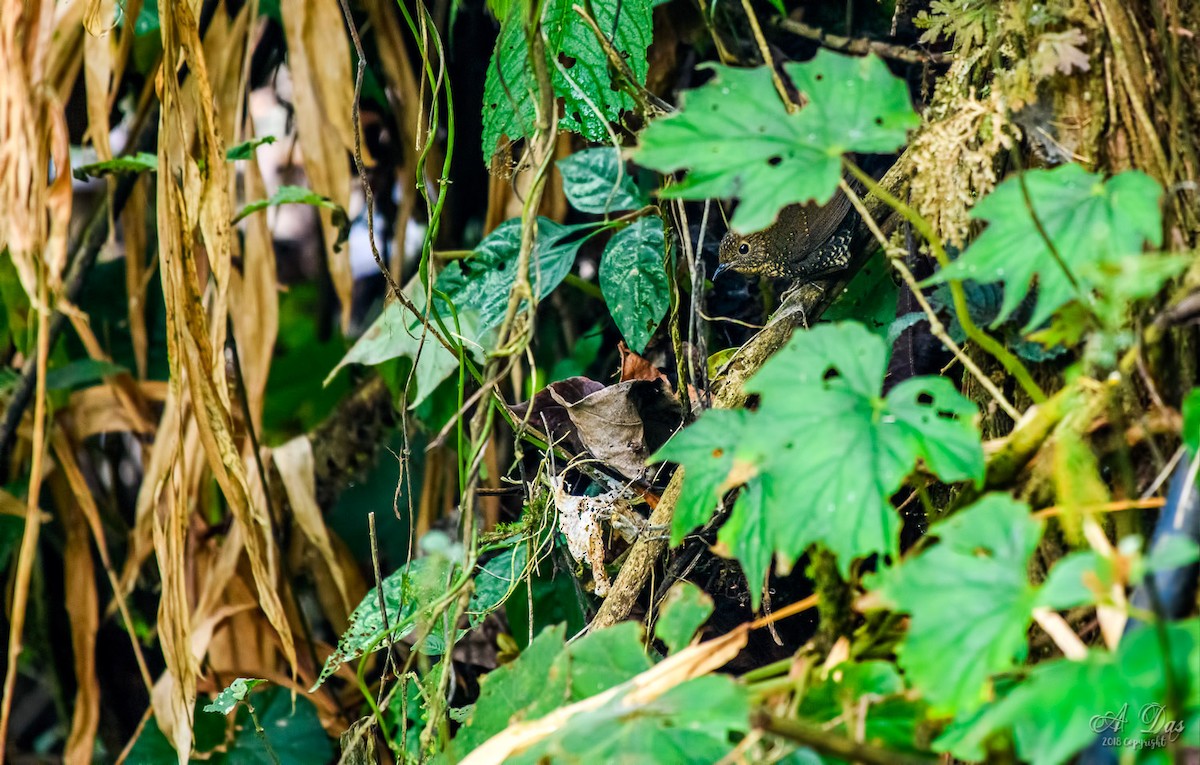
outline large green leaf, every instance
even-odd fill
[[[618,697],[597,710],[576,715],[546,738],[507,761],[514,763],[590,763],[613,762],[653,765],[660,763],[705,764],[717,762],[733,748],[730,733],[745,733],[749,728],[749,705],[746,690],[729,676],[710,675],[694,679],[672,688],[655,700],[638,706]]]
[[[639,219],[613,236],[605,247],[599,269],[599,283],[610,312],[630,349],[637,353],[642,353],[669,306],[669,291],[668,276],[664,267],[665,234],[662,220],[657,216],[646,216]]]
[[[971,217],[989,222],[988,227],[958,259],[929,279],[929,283],[966,278],[982,282],[1004,281],[1004,300],[994,324],[1002,323],[1025,298],[1034,279],[1038,279],[1036,305],[1025,327],[1026,332],[1041,326],[1056,309],[1081,295],[1072,284],[1073,279],[1085,295],[1092,284],[1085,278],[1099,265],[1118,263],[1122,258],[1141,252],[1146,243],[1158,247],[1162,236],[1159,203],[1163,192],[1155,181],[1140,171],[1124,172],[1106,181],[1073,163],[1046,170],[1032,170],[1006,180],[972,209]],[[1047,236],[1054,246],[1053,253],[1046,243]],[[1031,215],[1030,206],[1036,212],[1037,223]]]
[[[278,761],[279,765],[323,765],[329,762],[335,750],[323,728],[315,707],[308,699],[298,698],[287,688],[273,687],[261,692],[253,694],[248,701],[252,703],[265,736],[258,735],[250,718],[249,710],[243,704],[236,717],[234,739],[225,755],[208,761],[224,765],[256,765]]]
[[[716,76],[709,83],[688,93],[681,111],[655,121],[643,133],[635,157],[640,164],[667,173],[688,170],[685,180],[666,189],[665,195],[686,198],[739,197],[741,201],[730,224],[741,233],[767,228],[786,204],[809,201],[826,202],[834,196],[841,174],[841,156],[847,152],[885,152],[898,148],[919,121],[910,104],[906,85],[890,73],[882,60],[874,56],[853,57],[822,50],[809,62],[786,64],[784,68],[806,100],[806,106],[790,114],[777,93],[768,68],[747,69],[713,66]]]
[[[752,424],[757,422],[752,413],[741,410],[709,410],[693,424],[675,435],[661,450],[651,457],[652,460],[669,460],[679,463],[686,472],[676,505],[671,531],[671,545],[679,544],[687,532],[704,523],[710,518],[727,485],[726,481],[735,468],[735,455],[741,464],[753,466],[762,458],[746,448],[753,444],[746,436]]]
[[[566,696],[567,677],[550,673],[564,646],[564,625],[558,625],[542,631],[515,660],[496,668],[481,680],[479,696],[471,715],[452,742],[453,750],[460,758],[511,724],[538,717],[560,704]]]
[[[245,696],[232,723],[232,732],[227,732],[229,724],[225,715],[201,712],[202,701],[197,701],[194,711],[194,751],[190,761],[195,765],[254,765],[277,762],[281,765],[326,765],[334,753],[332,743],[322,727],[313,703],[303,696],[295,697],[287,688],[271,687]],[[174,749],[152,717],[131,748],[125,762],[131,765],[160,765],[179,761]],[[251,705],[263,730],[263,736],[259,735],[250,717]]]
[[[947,710],[973,710],[983,702],[985,684],[992,675],[1014,668],[1025,650],[1027,630],[1037,595],[1025,571],[1042,532],[1042,525],[1030,516],[1029,507],[1004,495],[990,494],[969,508],[933,526],[929,532],[941,541],[918,557],[879,575],[878,592],[898,609],[912,614],[909,631],[899,651],[899,661],[914,685],[937,707]]]
[[[671,534],[675,540],[711,515],[721,491],[746,484],[718,538],[741,562],[755,594],[773,556],[792,562],[811,544],[819,541],[836,553],[843,572],[856,557],[897,551],[900,520],[888,501],[920,459],[945,481],[982,479],[983,454],[974,418],[978,410],[942,378],[914,378],[880,397],[888,352],[883,340],[858,324],[829,324],[798,334],[747,383],[746,392],[762,394],[757,412],[707,412],[653,456],[678,462],[687,470]]]
[[[592,633],[564,648],[564,629],[562,625],[544,630],[515,661],[491,672],[481,681],[479,698],[470,717],[453,741],[453,752],[460,757],[512,724],[539,718],[560,707],[604,691],[630,679],[652,666],[643,648],[640,624],[634,622],[624,622]]]
[[[622,111],[634,109],[633,99],[622,90],[613,88],[606,56],[591,30],[574,9],[575,0],[548,0],[544,6],[541,28],[545,36],[546,64],[555,97],[562,99],[564,113],[559,127],[581,133],[591,141],[608,141],[607,123],[616,121]],[[487,72],[484,89],[482,146],[485,161],[490,160],[502,135],[514,140],[533,135],[537,89],[530,62],[526,28],[527,4],[512,3],[504,20]],[[646,51],[652,37],[651,4],[646,0],[594,0],[586,6],[615,49],[622,56],[639,84],[644,84],[647,71]]]

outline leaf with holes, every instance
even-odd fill
[[[651,41],[653,27],[650,0],[593,0],[585,4],[572,0],[549,0],[543,17],[548,53],[552,58],[549,69],[556,94],[563,99],[563,116],[560,127],[580,133],[591,142],[610,141],[608,124],[617,121],[622,111],[631,111],[635,106],[632,97],[614,83],[607,57],[591,28],[574,8],[587,8],[617,54],[622,57],[639,85],[644,85],[648,69],[646,53]]]
[[[400,640],[422,623],[432,627],[421,648],[432,653],[444,651],[446,640],[444,625],[432,621],[434,607],[453,579],[460,576],[460,567],[443,555],[431,554],[413,560],[382,581],[383,601],[387,610],[387,621],[392,640]],[[372,588],[351,614],[348,628],[340,638],[336,649],[328,658],[312,690],[316,689],[342,664],[384,647],[384,619],[380,607],[379,588]],[[512,548],[493,559],[475,575],[482,582],[485,578],[496,581],[476,588],[469,601],[466,611],[469,626],[474,627],[490,613],[502,605],[514,583],[510,580],[500,581],[501,577],[517,577],[524,564],[525,550]]]
[[[609,141],[608,123],[617,121],[622,111],[634,109],[634,100],[622,89],[614,88],[606,56],[589,26],[575,9],[576,0],[549,0],[544,6],[541,28],[545,36],[546,64],[555,98],[562,98],[563,112],[559,127],[583,134],[589,141]],[[532,136],[536,122],[537,86],[529,55],[525,29],[527,5],[512,3],[504,20],[487,72],[484,86],[482,143],[485,162],[490,160],[502,136],[515,140]],[[587,7],[616,52],[624,59],[639,86],[645,83],[647,68],[646,52],[651,39],[651,4],[646,0],[593,0]]]
[[[645,216],[619,231],[610,239],[602,255],[599,272],[600,287],[611,314],[630,349],[636,353],[642,353],[655,330],[665,314],[669,304],[669,289],[668,276],[664,266],[665,237],[662,219],[657,216]]]
[[[1029,507],[1004,495],[990,494],[969,508],[931,527],[930,535],[939,538],[939,544],[894,569],[882,571],[872,588],[898,609],[911,614],[909,631],[898,651],[900,663],[912,682],[934,706],[943,710],[973,710],[983,702],[985,685],[991,676],[1017,666],[1025,651],[1028,625],[1039,594],[1027,578],[1027,564],[1042,534],[1042,524],[1031,517]]]
[[[747,383],[746,391],[762,395],[757,412],[707,412],[654,456],[680,462],[686,471],[672,531],[673,541],[709,518],[722,492],[746,484],[718,539],[743,564],[755,595],[773,557],[789,564],[817,541],[836,553],[843,573],[856,557],[897,551],[900,520],[888,501],[920,459],[944,481],[982,480],[984,465],[974,406],[942,378],[915,378],[893,389],[885,398],[880,395],[888,354],[883,340],[856,323],[822,325],[798,334]]]
[[[1123,173],[1106,180],[1074,163],[1047,170],[1032,170],[1006,180],[972,209],[971,217],[989,222],[986,229],[958,259],[929,279],[927,284],[967,278],[983,282],[1005,282],[1004,300],[992,326],[1002,323],[1026,297],[1036,276],[1037,283],[1036,305],[1024,328],[1027,332],[1040,327],[1055,310],[1095,287],[1093,269],[1141,252],[1145,245],[1160,246],[1162,236],[1160,202],[1162,190],[1152,178],[1136,170]]]
[[[261,679],[245,678],[237,678],[229,686],[222,690],[212,702],[204,707],[202,711],[215,713],[226,714],[232,710],[239,702],[244,702],[252,689],[256,686],[267,681]]]
[[[806,106],[790,114],[778,95],[768,68],[744,69],[712,65],[716,76],[708,84],[687,93],[681,111],[654,121],[643,131],[635,157],[640,164],[667,173],[688,170],[685,180],[668,188],[663,195],[683,198],[738,197],[741,201],[730,224],[741,233],[763,229],[772,223],[780,209],[791,203],[811,201],[823,203],[832,198],[839,182],[843,152],[889,152],[904,144],[908,130],[919,124],[903,81],[893,76],[877,56],[853,57],[822,50],[809,62],[784,64],[784,68],[806,100]]]

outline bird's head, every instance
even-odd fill
[[[726,233],[719,246],[719,265],[713,276],[715,278],[725,271],[730,270],[749,275],[775,275],[779,265],[779,258],[773,256],[769,238],[762,232],[746,235],[739,234],[731,229]]]

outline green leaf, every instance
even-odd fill
[[[549,0],[544,7],[541,27],[545,36],[546,64],[555,97],[562,99],[564,113],[559,127],[583,134],[590,142],[608,141],[608,124],[617,121],[621,112],[634,109],[634,100],[623,90],[613,88],[606,56],[589,27],[574,10],[575,0]],[[525,27],[528,6],[512,2],[505,17],[488,69],[484,86],[482,143],[485,162],[490,160],[502,135],[514,140],[533,135],[538,91],[529,58]],[[639,84],[644,84],[647,71],[646,51],[652,34],[651,5],[647,0],[594,0],[587,6],[600,29],[611,35],[611,45],[624,59]]]
[[[429,555],[411,561],[403,568],[386,577],[382,583],[388,623],[393,640],[399,640],[411,632],[422,618],[428,620],[432,617],[430,609],[439,596],[444,595],[456,566],[443,556]],[[340,638],[336,649],[328,658],[312,690],[316,689],[343,663],[357,659],[367,652],[380,650],[386,645],[382,639],[384,620],[380,607],[379,588],[372,588],[350,616],[348,628]]]
[[[562,625],[543,631],[515,661],[491,672],[481,682],[479,699],[475,704],[470,718],[453,741],[454,754],[462,756],[511,724],[539,718],[560,707],[604,691],[626,681],[649,668],[651,664],[642,646],[640,625],[635,622],[623,622],[609,628],[596,631],[564,648],[564,629]]]
[[[500,666],[485,676],[480,683],[479,697],[466,724],[461,728],[452,743],[454,753],[459,757],[464,756],[489,738],[512,724],[542,716],[562,703],[566,696],[567,677],[552,674],[551,669],[563,649],[565,630],[563,624],[543,630],[514,661]]]
[[[397,299],[385,304],[381,313],[325,378],[325,385],[329,384],[341,369],[350,364],[379,365],[397,358],[406,358],[416,364],[414,379],[416,387],[405,392],[409,408],[415,408],[434,392],[438,385],[459,367],[459,358],[426,330],[421,316],[415,315]],[[459,312],[457,326],[466,352],[477,355],[482,334],[477,312]],[[423,315],[426,308],[424,284],[415,274],[403,292]],[[438,316],[452,332],[456,325],[452,314],[443,301],[435,300],[430,308],[429,320],[436,328]]]
[[[193,706],[193,754],[192,763],[214,762],[218,765],[222,762],[222,751],[225,747],[228,719],[220,715],[204,714],[201,707],[202,701],[197,700]],[[178,762],[179,758],[172,744],[160,729],[155,718],[151,716],[134,742],[125,761],[129,765],[158,765]]]
[[[668,276],[664,267],[665,234],[662,220],[657,216],[645,216],[613,235],[606,246],[601,259],[599,271],[599,283],[610,312],[630,349],[637,353],[642,353],[669,306],[669,289]]]
[[[649,201],[639,188],[632,175],[626,170],[618,150],[612,146],[587,149],[573,154],[557,163],[563,182],[563,190],[572,207],[582,212],[600,214],[641,208]]]
[[[204,707],[203,711],[223,714],[227,714],[240,702],[244,702],[252,688],[267,681],[261,679],[245,678],[237,678],[231,684],[221,691],[213,701]]]
[[[944,480],[982,480],[984,462],[973,406],[943,378],[915,378],[895,387],[885,398],[880,396],[888,352],[883,340],[856,323],[822,325],[798,334],[747,383],[746,392],[762,394],[757,412],[708,411],[651,458],[677,461],[687,470],[671,531],[673,541],[710,517],[722,491],[746,484],[718,538],[741,561],[755,594],[772,558],[793,562],[811,543],[820,542],[836,553],[843,573],[856,557],[896,551],[900,521],[889,500],[920,459]]]
[[[22,537],[24,530],[24,519],[18,516],[4,514],[0,514],[0,570],[8,570],[8,563],[12,553],[18,549],[18,544]]]
[[[483,240],[469,258],[449,264],[439,275],[436,286],[459,311],[476,311],[479,316],[479,333],[499,325],[506,314],[511,289],[515,282],[521,238],[521,220],[516,218],[504,222]],[[538,218],[538,233],[529,264],[529,279],[539,300],[545,298],[570,272],[582,240],[565,241],[580,232],[589,229],[587,225],[564,226],[545,218]]]
[[[514,763],[591,763],[608,762],[657,764],[662,763],[718,763],[733,747],[730,733],[745,733],[749,728],[749,704],[745,689],[728,676],[708,675],[679,684],[647,704],[635,705],[622,698],[615,699],[598,709],[576,715],[546,738],[507,761]]]
[[[156,172],[158,167],[158,158],[156,154],[138,152],[132,155],[119,157],[105,161],[83,165],[73,170],[73,176],[80,181],[85,181],[90,177],[100,177],[112,174],[151,172]]]
[[[1200,453],[1200,387],[1192,389],[1185,398],[1182,405],[1182,425],[1181,436],[1182,440],[1192,455],[1194,460]]]
[[[909,699],[903,680],[893,663],[882,661],[865,661],[860,663],[844,662],[831,669],[825,678],[805,693],[797,714],[800,718],[821,724],[823,728],[858,737],[858,730],[848,729],[845,710],[855,709],[855,725],[862,724],[863,741],[875,747],[895,752],[916,752],[919,729],[925,717],[926,704]]]
[[[119,374],[127,371],[124,367],[110,362],[87,358],[75,360],[46,372],[46,387],[51,390],[70,390],[99,382],[105,377]]]
[[[344,209],[325,196],[299,186],[283,185],[278,188],[270,198],[249,203],[238,212],[232,222],[236,223],[250,215],[268,208],[288,204],[304,204],[330,210],[332,214],[332,222],[339,232],[334,246],[339,246],[345,242],[349,235],[350,222]]]
[[[247,705],[239,707],[231,726],[224,716],[217,714],[202,714],[199,701],[194,710],[195,738],[194,751],[190,762],[196,765],[258,765],[275,762],[285,765],[324,765],[329,762],[334,752],[332,744],[322,727],[313,703],[302,695],[293,700],[293,693],[286,688],[273,687],[253,693],[253,707],[264,732],[262,737],[256,730]],[[152,717],[138,737],[125,760],[130,765],[156,765],[179,762],[178,755]]]
[[[1124,172],[1106,181],[1073,163],[1048,170],[1030,170],[1021,175],[1037,218],[1071,277],[1056,260],[1030,214],[1019,177],[1008,178],[972,209],[971,217],[989,222],[987,228],[958,259],[926,281],[934,284],[953,278],[970,278],[981,282],[1004,281],[1004,301],[993,327],[1009,316],[1026,296],[1036,276],[1038,286],[1036,304],[1024,330],[1039,328],[1056,309],[1079,296],[1070,281],[1073,277],[1085,292],[1090,286],[1084,278],[1091,267],[1119,262],[1122,258],[1140,253],[1147,242],[1154,247],[1162,242],[1160,203],[1162,190],[1152,178],[1138,171]]]
[[[276,137],[267,135],[242,142],[231,147],[226,152],[226,159],[231,161],[238,160],[247,160],[252,158],[257,147],[267,144],[272,144],[276,142]]]
[[[707,410],[695,423],[679,432],[657,452],[649,458],[649,462],[670,461],[678,463],[686,470],[671,529],[671,545],[678,545],[688,531],[708,521],[726,488],[725,484],[733,469],[738,445],[746,443],[742,436],[747,435],[752,415],[746,410]],[[753,465],[758,459],[751,457],[742,461]]]
[[[420,624],[429,625],[433,617],[433,607],[454,579],[460,576],[460,566],[450,560],[462,553],[451,546],[442,551],[430,549],[431,534],[422,539],[422,544],[430,554],[411,561],[403,568],[386,577],[382,584],[392,640],[398,640],[409,634]],[[520,583],[527,556],[526,546],[519,545],[503,551],[475,573],[477,585],[468,602],[466,612],[469,627],[474,628],[490,613],[499,608]],[[343,663],[359,658],[365,653],[382,649],[383,622],[377,588],[372,588],[351,615],[348,628],[339,640],[337,648],[327,659],[314,689],[319,686]],[[447,642],[444,623],[434,622],[420,649],[433,655],[443,653]],[[456,637],[467,631],[457,630]]]
[[[898,288],[891,276],[890,266],[880,250],[855,275],[832,304],[821,316],[823,321],[855,320],[860,322],[877,334],[886,336],[896,319]],[[912,321],[923,319],[924,313],[918,313]],[[894,340],[888,346],[894,345]]]
[[[655,626],[655,636],[665,643],[669,653],[673,654],[688,645],[698,630],[707,620],[714,610],[713,599],[697,586],[687,581],[680,581],[672,586],[665,597],[661,614]]]
[[[273,687],[254,695],[255,709],[266,740],[256,732],[248,709],[244,706],[239,709],[234,726],[236,732],[226,754],[207,760],[215,765],[260,765],[277,761],[281,765],[323,765],[331,760],[334,753],[334,746],[323,729],[314,704],[302,696],[293,699],[293,693],[287,688]]]
[[[841,157],[844,152],[889,152],[904,144],[908,130],[920,123],[909,102],[907,87],[877,56],[855,57],[822,50],[809,62],[784,64],[784,68],[808,103],[796,113],[789,113],[776,92],[769,68],[744,69],[712,65],[716,76],[708,84],[687,93],[681,111],[655,121],[644,130],[635,157],[640,164],[667,173],[688,169],[685,180],[668,188],[663,195],[691,199],[740,197],[741,201],[730,224],[742,233],[765,229],[785,205],[812,200],[823,204],[834,196],[841,174]]]
[[[514,141],[532,135],[534,131],[537,99],[534,75],[530,66],[524,23],[526,12],[524,3],[512,2],[504,18],[486,74],[482,113],[482,148],[484,161],[489,163],[502,136]]]
[[[522,540],[515,545],[504,550],[481,566],[475,577],[475,588],[468,609],[468,617],[473,624],[481,621],[484,616],[502,606],[513,593],[522,580],[528,560],[528,545]]]
[[[875,588],[900,611],[911,613],[909,632],[898,651],[900,664],[912,682],[937,709],[974,710],[984,701],[984,684],[994,674],[1014,668],[1026,645],[1026,634],[1037,592],[1027,579],[1027,565],[1041,535],[1042,525],[1030,516],[1029,507],[1004,495],[988,494],[977,503],[929,529],[940,542],[916,558],[879,574]]]
[[[796,336],[749,381],[745,390],[762,394],[756,431],[767,441],[760,450],[770,458],[764,469],[777,479],[767,489],[767,515],[775,530],[776,550],[792,560],[813,542],[822,542],[837,555],[840,569],[846,573],[854,557],[895,551],[900,520],[888,501],[921,457],[943,480],[981,480],[984,467],[974,405],[942,378],[913,378],[892,389],[885,399],[880,397],[888,357],[884,341],[856,323],[821,325]]]
[[[30,329],[31,305],[6,246],[0,246],[0,314],[4,315],[0,322],[6,331],[0,337],[0,345],[11,339],[15,348],[26,354],[30,352],[34,338]]]
[[[986,740],[998,733],[1012,732],[1020,759],[1039,765],[1054,765],[1065,761],[1101,736],[1114,737],[1140,750],[1138,743],[1165,733],[1162,723],[1181,725],[1184,738],[1197,736],[1183,720],[1171,720],[1167,696],[1166,670],[1169,666],[1188,724],[1200,710],[1200,621],[1194,619],[1165,626],[1165,640],[1170,656],[1164,656],[1156,627],[1146,626],[1125,636],[1115,652],[1092,650],[1083,661],[1058,660],[1042,663],[1032,669],[1028,677],[1004,696],[973,715],[962,715],[934,744],[934,748],[967,760],[983,760]],[[1158,728],[1151,724],[1156,712],[1161,712]]]
[[[577,701],[604,691],[626,681],[651,668],[652,664],[643,647],[643,634],[641,626],[637,621],[624,621],[607,628],[590,632],[578,641],[571,643],[555,662],[556,671],[570,676],[570,693],[569,702]]]
[[[1097,602],[1098,596],[1097,590],[1104,591],[1113,583],[1114,572],[1110,561],[1092,550],[1069,553],[1055,563],[1037,594],[1037,604],[1058,610],[1072,608]]]
[[[575,0],[555,0],[548,2],[544,18],[550,58],[562,64],[563,70],[551,64],[550,72],[556,94],[562,97],[564,114],[559,126],[580,133],[589,140],[597,142],[609,140],[608,124],[618,121],[621,112],[634,110],[635,102],[625,90],[614,88],[607,57],[591,29],[574,9]],[[653,36],[652,7],[649,0],[594,0],[587,5],[599,27],[628,66],[639,86],[645,84],[648,67],[646,52]]]

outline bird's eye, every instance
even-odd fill
[[[743,242],[739,245],[738,250],[739,254],[744,255],[742,256],[749,254],[750,250],[749,243]]]

